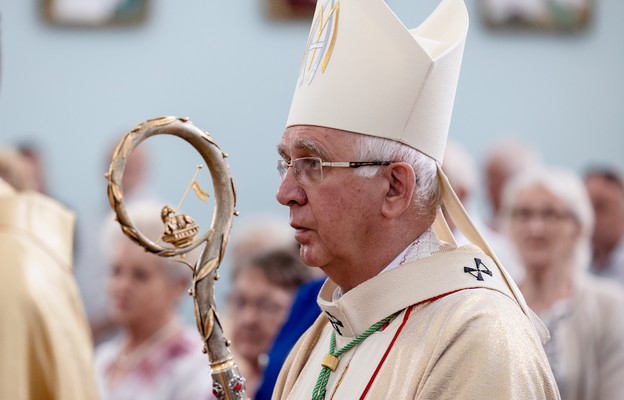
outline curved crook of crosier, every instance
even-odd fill
[[[204,350],[208,355],[212,372],[213,384],[213,393],[221,400],[239,400],[246,399],[245,379],[241,375],[229,349],[229,341],[225,338],[219,321],[214,298],[214,285],[219,276],[217,271],[225,252],[233,217],[239,214],[235,209],[236,197],[234,184],[226,161],[227,154],[223,152],[208,133],[198,128],[187,119],[169,116],[149,120],[139,124],[123,137],[115,148],[109,169],[105,176],[108,182],[108,198],[123,232],[136,243],[152,253],[165,257],[181,256],[205,243],[200,257],[193,269],[193,286],[189,291],[194,300],[195,315],[198,329],[204,341]],[[210,229],[183,247],[162,246],[148,238],[135,227],[126,210],[121,183],[127,158],[138,145],[150,137],[163,134],[176,136],[186,141],[199,152],[211,174],[215,197],[215,209]]]

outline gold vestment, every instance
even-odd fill
[[[74,216],[56,201],[37,193],[23,193],[1,192],[0,198],[0,399],[21,400],[33,399],[42,400],[90,400],[98,398],[93,363],[93,349],[88,328],[71,268],[72,256]]]
[[[351,290],[335,301],[331,298],[337,286],[329,279],[319,293],[318,303],[324,312],[297,344],[283,367],[272,399],[309,399],[321,368],[321,361],[328,351],[331,330],[336,329],[336,348],[340,348],[376,322],[399,310],[404,310],[382,331],[377,332],[341,356],[336,370],[331,373],[325,399],[350,400],[364,398],[372,400],[441,399],[559,399],[559,393],[540,340],[539,322],[524,314],[492,259],[476,247],[470,245],[440,252],[382,273]]]

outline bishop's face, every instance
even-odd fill
[[[320,267],[330,276],[357,267],[358,263],[366,259],[366,254],[375,248],[375,243],[371,243],[370,234],[380,217],[380,205],[383,198],[379,183],[380,177],[368,178],[357,176],[353,168],[341,168],[323,167],[323,178],[321,182],[301,183],[302,179],[296,177],[292,166],[287,170],[276,195],[277,201],[290,208],[290,224],[295,230],[295,239],[300,245],[300,252],[302,259],[307,265]],[[357,161],[353,144],[357,134],[326,128],[310,126],[296,126],[286,129],[278,149],[281,156],[286,162],[303,157],[318,157],[323,161]]]

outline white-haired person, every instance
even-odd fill
[[[479,187],[479,178],[475,161],[467,149],[454,140],[448,139],[442,168],[446,174],[451,185],[462,205],[469,211],[474,207],[476,193]],[[478,215],[471,218],[477,228],[514,280],[521,279],[523,272],[514,250],[505,235],[490,228]],[[461,233],[450,218],[446,219],[459,245],[470,243]]]
[[[552,339],[544,345],[563,399],[570,400],[610,400],[623,399],[624,392],[624,294],[617,284],[606,279],[592,276],[587,271],[590,260],[590,241],[594,219],[592,207],[581,178],[571,171],[554,168],[540,168],[522,173],[513,178],[504,190],[502,208],[503,226],[517,249],[525,268],[525,277],[519,286],[528,304],[545,321]]]
[[[79,220],[78,233],[76,243],[76,266],[74,273],[84,304],[95,346],[112,337],[117,333],[118,326],[110,317],[107,301],[106,283],[109,267],[106,256],[101,246],[104,234],[103,229],[114,217],[107,200],[94,205],[93,209],[83,218]],[[139,146],[136,150],[131,153],[125,165],[122,186],[126,205],[136,201],[154,201],[158,198],[150,191],[147,178],[149,167],[149,152],[143,147]],[[104,155],[107,168],[110,161],[113,148],[111,143],[111,147],[107,147]]]
[[[111,318],[119,325],[121,331],[116,337],[96,347],[96,368],[102,399],[165,400],[182,400],[213,399],[211,374],[208,359],[202,352],[202,341],[196,329],[185,326],[178,314],[178,305],[191,283],[191,271],[186,265],[149,253],[125,236],[118,225],[111,220],[107,233],[107,247],[111,265],[107,283],[107,291]],[[165,229],[160,216],[162,206],[152,202],[137,201],[128,207],[128,212],[138,229],[156,243]],[[186,255],[187,261],[193,263],[196,251]]]
[[[542,324],[528,307],[514,282],[467,216],[441,168],[468,24],[467,10],[462,0],[444,0],[420,26],[409,31],[383,0],[323,0],[318,2],[284,133],[278,146],[278,172],[282,180],[275,199],[290,210],[290,223],[304,263],[321,269],[328,277],[316,298],[322,313],[293,348],[280,373],[272,399],[376,399],[559,399],[559,393],[540,340],[547,336]],[[458,246],[441,211],[441,205],[471,244]]]
[[[525,170],[533,168],[541,163],[541,157],[537,149],[519,137],[511,136],[507,136],[495,140],[490,147],[485,157],[484,168],[484,173],[486,192],[488,202],[490,209],[490,214],[488,217],[488,223],[493,230],[500,230],[500,216],[502,200],[502,193],[507,182],[516,174]]]

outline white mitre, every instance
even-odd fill
[[[444,0],[426,21],[416,29],[408,30],[383,0],[319,0],[302,63],[287,125],[313,125],[333,128],[395,140],[416,148],[441,163],[447,137],[468,26],[468,14],[462,0]]]
[[[469,218],[441,168],[446,143],[468,27],[468,14],[463,0],[443,0],[428,18],[417,28],[408,30],[383,0],[318,0],[286,127],[301,125],[320,126],[395,140],[416,149],[436,160],[443,194],[442,202],[452,220],[466,238],[494,259],[522,309],[533,321],[541,336],[547,335],[541,323],[528,308],[518,288]],[[440,209],[433,227],[442,240],[457,245],[442,213]]]

